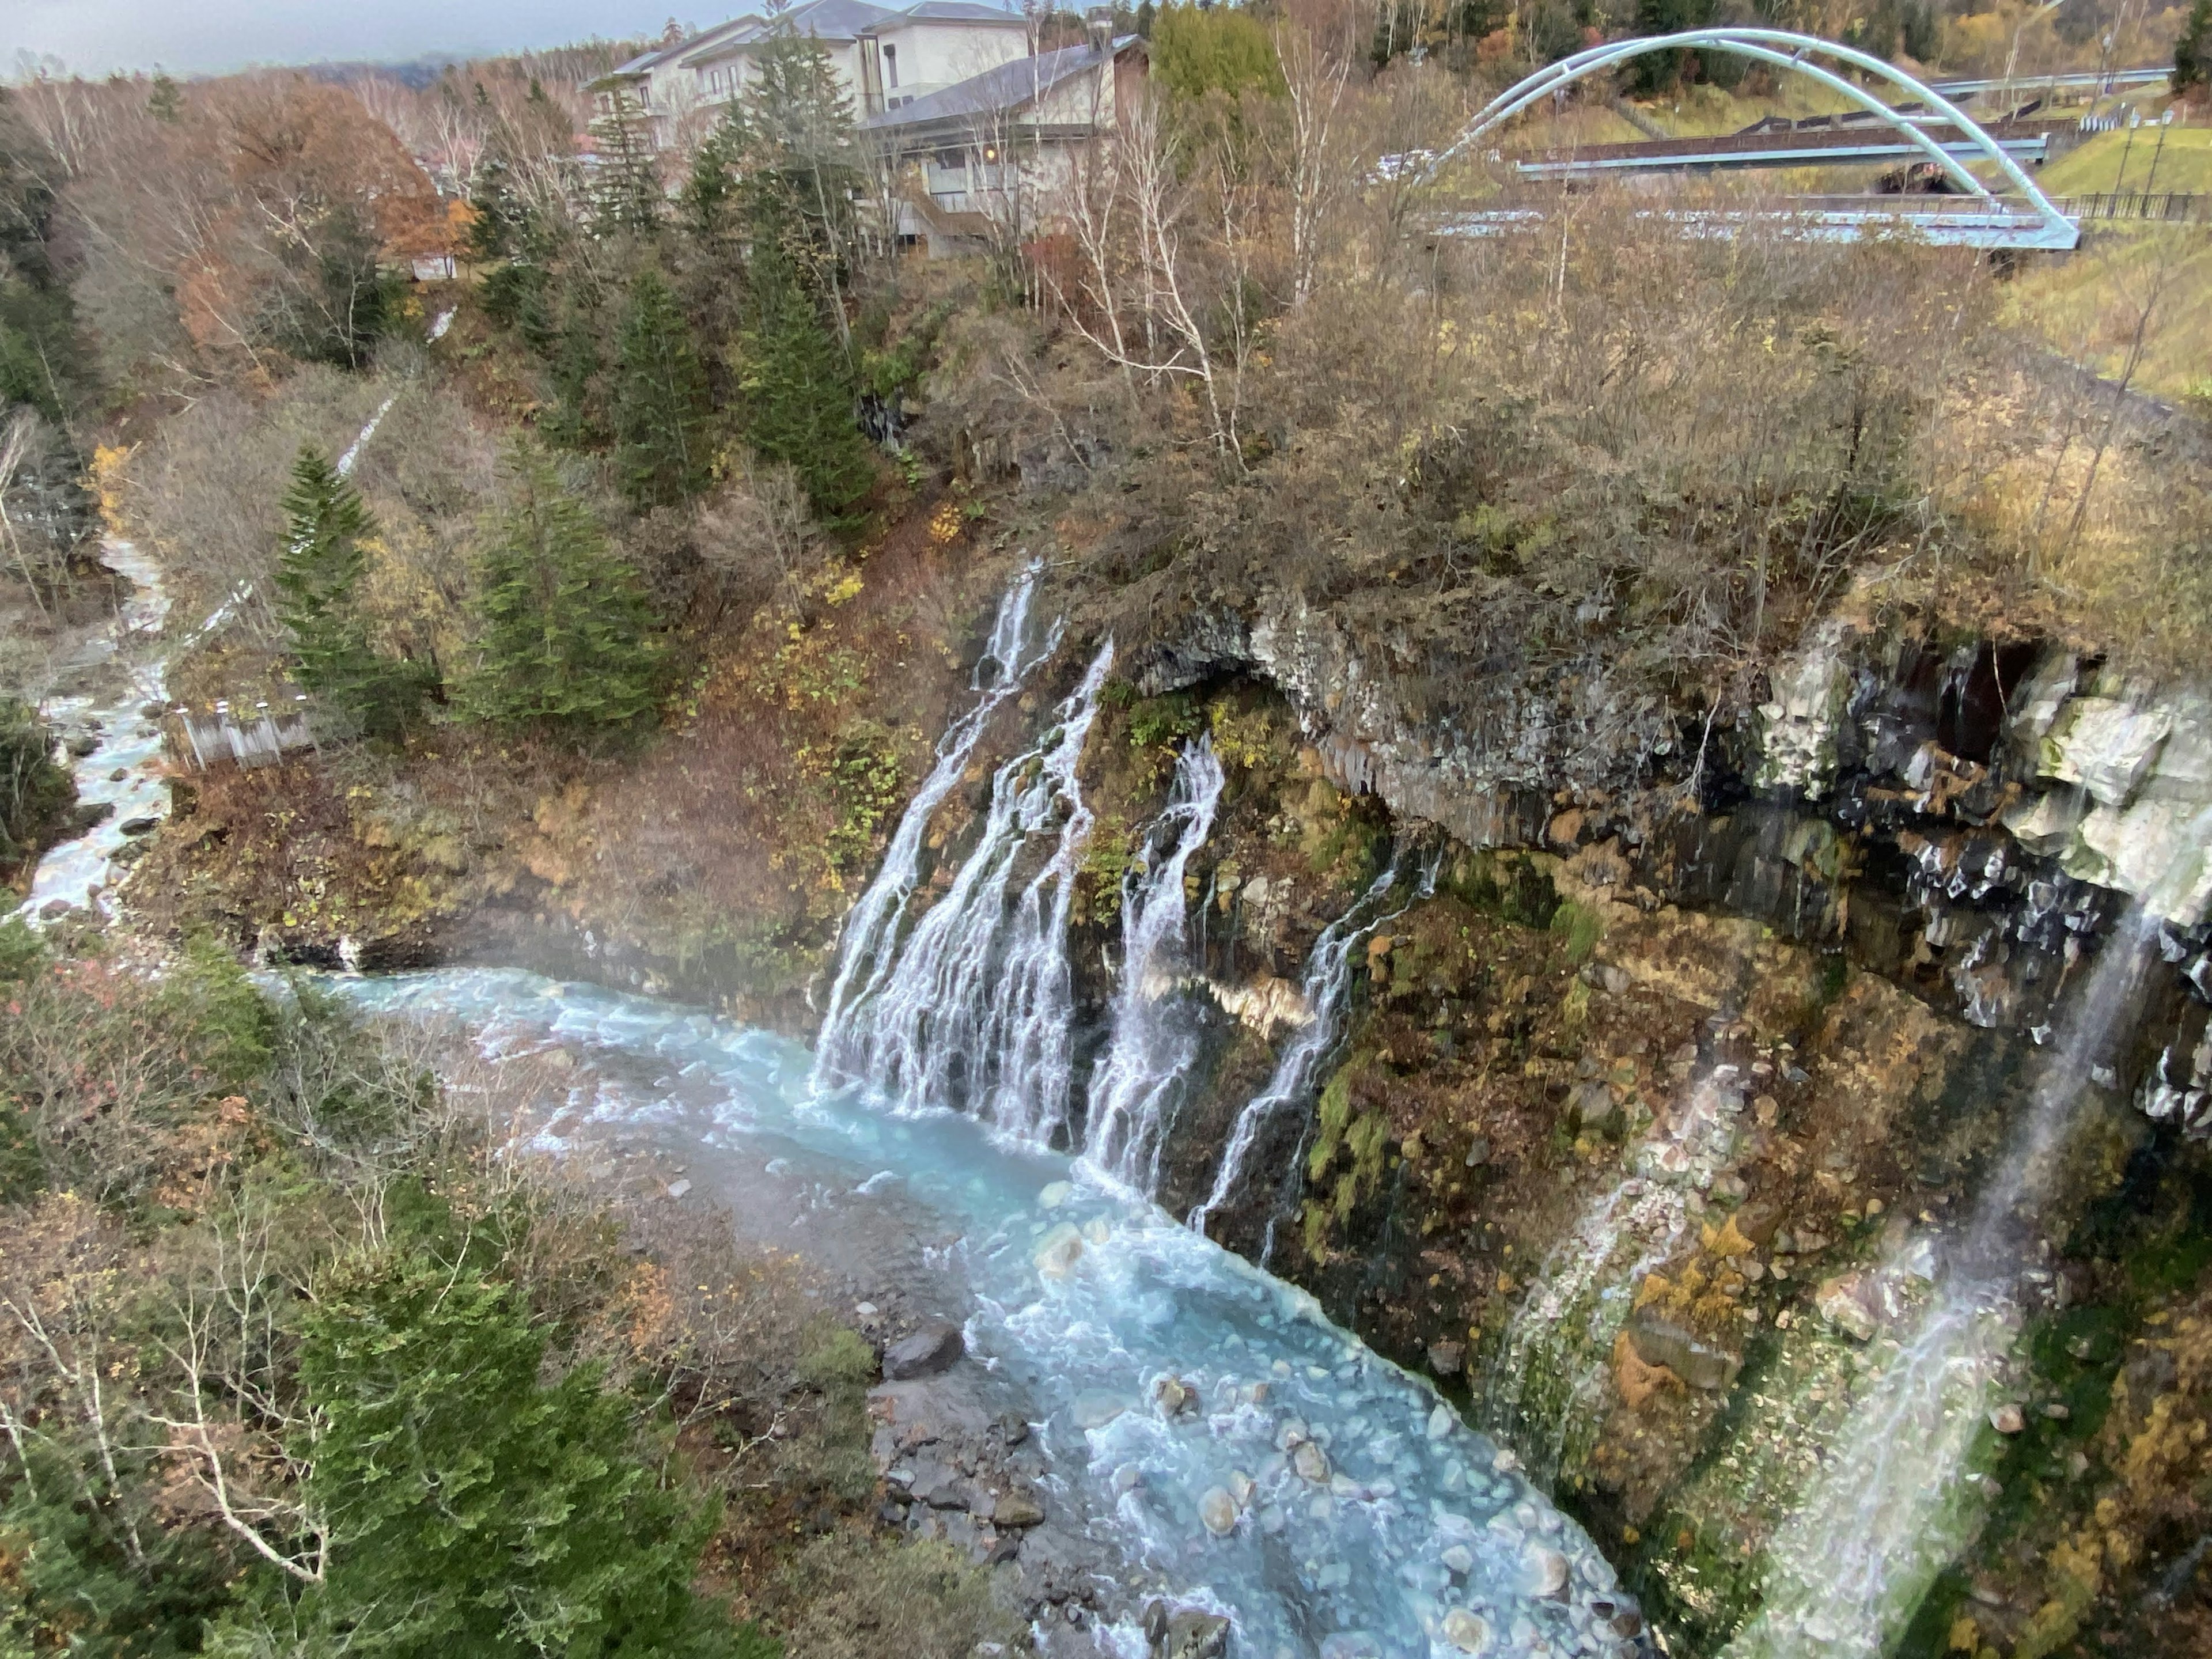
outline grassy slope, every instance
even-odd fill
[[[2142,356],[2131,384],[2154,395],[2178,398],[2212,390],[2212,236],[2204,227],[2097,227],[2091,228],[2080,251],[2070,258],[2039,264],[2022,275],[2010,296],[2014,315],[2041,334],[2061,354],[2113,376],[2122,373],[2143,304],[2155,294]]]
[[[2123,186],[2121,167],[2125,155],[2124,188],[2185,191],[2212,191],[2212,127],[2177,125],[2167,131],[2162,155],[2159,154],[2158,130],[2148,125],[2134,133],[2132,149],[2129,147],[2130,134],[2124,131],[2099,134],[2045,168],[2038,181],[2052,196],[2112,191]]]

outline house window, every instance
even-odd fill
[[[899,83],[896,49],[895,46],[886,46],[881,50],[888,88],[896,88]]]

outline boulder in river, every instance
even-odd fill
[[[1549,1599],[1559,1599],[1564,1596],[1569,1580],[1569,1564],[1565,1556],[1557,1550],[1540,1546],[1529,1549],[1523,1560],[1523,1582],[1528,1595]]]
[[[1224,1487],[1214,1486],[1206,1490],[1199,1501],[1200,1516],[1207,1531],[1218,1537],[1225,1536],[1234,1530],[1238,1518],[1238,1510],[1236,1501]]]
[[[1311,1483],[1318,1484],[1327,1482],[1331,1473],[1329,1461],[1326,1454],[1320,1446],[1309,1440],[1301,1443],[1297,1446],[1292,1461],[1295,1470],[1301,1478]]]
[[[890,1381],[910,1380],[932,1376],[948,1369],[964,1354],[964,1341],[959,1327],[945,1322],[933,1322],[925,1325],[885,1350],[882,1374]]]
[[[1219,1659],[1226,1651],[1230,1624],[1225,1619],[1195,1609],[1171,1610],[1165,1601],[1155,1599],[1146,1607],[1142,1622],[1150,1659]]]
[[[1040,1274],[1049,1279],[1063,1279],[1071,1275],[1084,1251],[1082,1233],[1072,1223],[1061,1223],[1043,1234],[1033,1253],[1032,1261]]]
[[[1467,1609],[1454,1607],[1445,1614],[1442,1626],[1443,1637],[1455,1649],[1467,1654],[1479,1655],[1488,1653],[1492,1645],[1492,1633],[1488,1621]]]

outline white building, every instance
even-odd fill
[[[594,86],[604,99],[625,92],[652,118],[657,147],[683,151],[705,135],[756,72],[752,63],[762,45],[782,33],[819,40],[851,97],[859,120],[896,109],[1031,52],[1030,26],[1020,15],[981,0],[921,0],[899,9],[860,0],[804,0],[776,14],[747,13],[676,44],[642,54],[614,70]]]
[[[1113,40],[1104,19],[1095,19],[1085,43],[1004,63],[966,80],[860,120],[860,133],[892,181],[899,234],[927,244],[933,257],[1049,228],[1080,156],[1111,137],[1141,95],[1149,65],[1147,42],[1134,35]]]

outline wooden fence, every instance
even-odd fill
[[[227,702],[217,702],[211,714],[198,714],[181,707],[173,710],[165,723],[170,750],[179,759],[202,771],[222,764],[255,767],[277,763],[288,750],[316,745],[303,702],[272,713],[267,703],[257,704],[250,714],[234,712]]]

